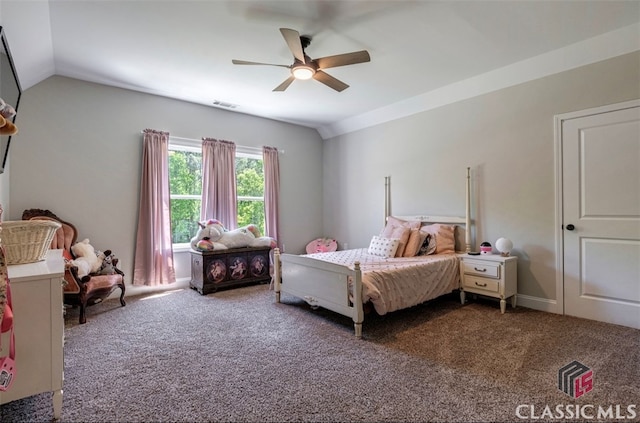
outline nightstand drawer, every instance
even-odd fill
[[[480,277],[468,276],[464,278],[464,287],[496,293],[499,292],[499,288],[500,284],[499,280],[492,279]]]
[[[465,260],[464,259],[463,264],[464,273],[470,275],[475,275],[492,278],[500,279],[500,266],[496,264],[485,262],[477,261],[477,262]]]

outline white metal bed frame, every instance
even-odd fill
[[[274,252],[274,288],[276,296],[276,302],[281,302],[281,293],[286,293],[302,299],[312,306],[319,306],[351,318],[354,323],[355,337],[362,337],[362,324],[364,320],[362,273],[359,262],[355,262],[353,270],[347,266],[327,262],[299,255],[283,254],[276,248]],[[395,216],[400,219],[407,220],[419,220],[425,223],[444,223],[465,225],[465,251],[469,253],[471,242],[470,196],[470,168],[466,168],[466,194],[465,217],[415,215],[409,216]],[[389,177],[385,177],[385,215],[390,215],[390,188]],[[351,299],[349,285],[350,280],[353,287],[353,293]],[[286,284],[282,283],[285,278]]]

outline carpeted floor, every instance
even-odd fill
[[[460,422],[540,420],[583,421],[603,410],[600,420],[640,421],[640,330],[535,311],[520,307],[501,315],[496,302],[478,299],[462,306],[456,293],[420,306],[382,316],[368,314],[365,319],[362,341],[354,338],[352,321],[322,309],[314,310],[296,298],[284,296],[282,305],[274,302],[274,293],[262,284],[203,296],[189,289],[145,297],[129,298],[124,309],[114,300],[88,308],[88,324],[77,325],[77,310],[69,310],[66,319],[65,370],[63,422],[136,422],[265,421]],[[51,394],[42,394],[0,406],[0,421],[49,421],[52,417]],[[576,360],[593,370],[593,389],[576,400],[559,389],[557,378],[560,367]],[[578,418],[565,418],[579,409]]]

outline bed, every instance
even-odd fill
[[[321,307],[352,318],[356,337],[361,338],[365,304],[371,304],[377,313],[381,315],[398,310],[411,307],[452,292],[460,287],[459,252],[470,251],[471,229],[470,210],[470,169],[466,168],[466,204],[464,217],[414,215],[408,216],[390,216],[390,180],[385,177],[385,227],[379,237],[374,235],[368,248],[306,254],[302,255],[282,254],[276,248],[274,252],[274,289],[277,303],[281,302],[281,294],[285,293],[302,299],[312,306]],[[434,250],[435,254],[413,255],[415,229],[421,234],[425,231],[428,235],[418,251]],[[410,238],[394,237],[399,225],[410,227]],[[402,245],[407,252],[396,257],[397,250],[386,244]],[[432,234],[436,240],[445,240],[442,245],[429,242]],[[379,248],[388,249],[380,253]]]

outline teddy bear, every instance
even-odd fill
[[[17,126],[12,122],[10,120],[16,113],[15,109],[10,105],[4,102],[4,100],[0,97],[0,135],[15,135],[18,131]]]
[[[85,239],[82,241],[78,242],[71,246],[71,251],[75,258],[69,262],[70,264],[78,268],[78,277],[81,278],[92,273],[96,273],[100,268],[105,255],[103,253],[98,256],[95,249],[90,243],[89,239]]]
[[[191,245],[193,249],[204,251],[222,250],[231,248],[252,247],[275,247],[275,241],[272,237],[261,237],[257,225],[251,224],[232,230],[227,230],[219,220],[215,219],[211,219],[198,223],[200,228],[195,237],[191,239]]]

